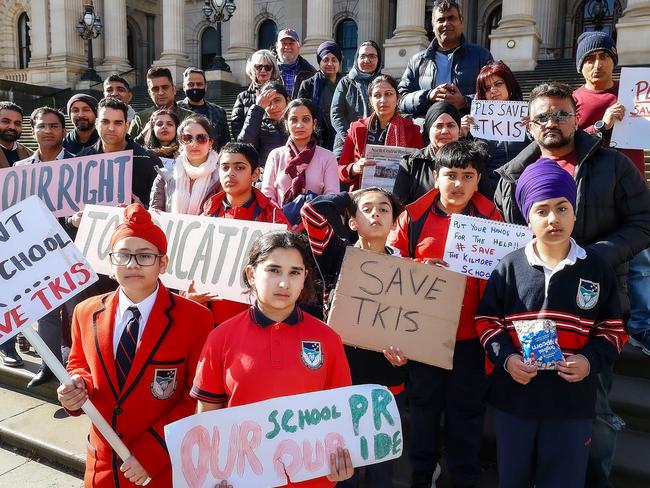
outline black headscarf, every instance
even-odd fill
[[[441,114],[447,114],[452,117],[459,127],[461,126],[461,116],[459,111],[450,103],[443,101],[438,101],[431,105],[426,114],[424,122],[424,133],[427,138],[431,127]]]

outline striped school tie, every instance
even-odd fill
[[[139,330],[139,321],[141,314],[136,306],[132,306],[126,309],[132,313],[132,317],[128,322],[120,338],[118,345],[115,359],[119,386],[121,391],[126,383],[127,377],[133,362],[137,346]]]

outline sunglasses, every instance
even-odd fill
[[[185,145],[188,145],[194,142],[201,145],[208,143],[210,139],[207,134],[199,134],[195,136],[190,134],[184,133],[180,137],[180,142]]]
[[[273,70],[273,66],[269,65],[254,65],[254,69],[259,72],[263,71],[270,72]]]
[[[544,125],[548,123],[552,118],[559,124],[569,121],[576,114],[570,112],[562,111],[557,111],[555,112],[548,112],[540,114],[532,118],[531,120],[534,124],[539,125]]]

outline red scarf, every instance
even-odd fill
[[[285,194],[283,199],[282,206],[294,200],[298,196],[302,194],[306,183],[305,171],[314,156],[317,144],[316,138],[312,135],[310,140],[306,147],[299,151],[293,141],[289,138],[286,145],[288,146],[291,158],[288,162],[285,172],[292,178],[291,187]]]

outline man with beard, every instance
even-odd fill
[[[231,138],[227,122],[227,118],[225,110],[220,106],[205,100],[207,86],[207,82],[204,71],[195,67],[188,67],[183,74],[183,89],[186,95],[185,99],[177,104],[183,108],[205,116],[210,122],[212,130],[213,148],[218,152],[225,143],[230,142]]]
[[[290,99],[296,98],[301,84],[316,73],[316,69],[305,59],[300,54],[301,46],[299,36],[295,30],[290,28],[281,30],[278,35],[275,47],[282,79]]]
[[[23,112],[21,107],[11,102],[0,102],[0,168],[6,168],[12,166],[18,161],[31,155],[32,151],[21,143],[17,142],[21,135],[22,131],[22,124]]]
[[[62,146],[69,152],[76,155],[84,149],[91,146],[97,142],[98,136],[95,126],[95,122],[97,114],[97,100],[93,97],[86,94],[80,93],[71,97],[67,104],[67,113],[74,127],[67,135]]]
[[[28,157],[33,153],[30,149],[18,142],[22,132],[22,124],[23,112],[21,107],[11,102],[0,102],[0,168],[5,168],[10,167],[20,160]],[[0,346],[0,356],[4,365],[10,367],[19,367],[23,365],[23,361],[19,355],[15,348],[16,339],[13,337]]]
[[[528,130],[535,140],[515,158],[497,171],[501,177],[495,195],[495,202],[509,223],[526,224],[519,211],[515,199],[515,186],[524,169],[542,156],[552,159],[575,178],[578,191],[575,210],[576,220],[572,236],[580,246],[599,255],[616,271],[620,301],[626,317],[629,313],[629,302],[626,290],[629,259],[650,245],[650,191],[638,170],[628,157],[617,151],[603,147],[600,140],[577,128],[580,121],[576,115],[576,107],[570,86],[555,82],[537,86],[530,94]],[[597,377],[596,417],[593,427],[587,486],[592,487],[610,486],[608,479],[616,444],[616,433],[625,424],[610,408],[608,398],[612,380],[612,367],[601,369]],[[599,479],[588,477],[600,471]],[[597,285],[593,293],[599,294]]]

